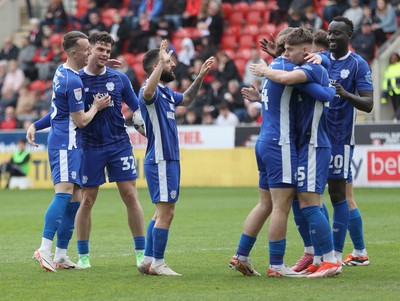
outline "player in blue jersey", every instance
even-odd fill
[[[90,269],[89,248],[89,239],[91,228],[91,211],[96,200],[101,185],[106,182],[104,171],[106,167],[109,182],[116,182],[121,197],[126,207],[129,227],[133,236],[136,252],[137,266],[143,258],[145,245],[143,212],[139,201],[136,186],[137,173],[130,139],[125,126],[125,119],[122,113],[122,104],[123,100],[134,112],[138,109],[138,100],[127,76],[119,71],[105,67],[110,57],[112,46],[114,42],[108,32],[95,32],[88,37],[91,48],[88,64],[84,69],[80,70],[80,74],[85,90],[86,98],[85,109],[89,110],[92,106],[94,97],[98,94],[103,95],[107,94],[111,96],[111,102],[108,108],[97,114],[93,120],[82,132],[82,143],[83,153],[82,166],[83,198],[76,217],[76,229],[79,258],[78,265]]]
[[[73,31],[65,35],[63,39],[63,48],[67,55],[66,63],[58,67],[53,78],[53,92],[50,115],[50,122],[51,128],[48,138],[48,149],[49,159],[55,191],[55,197],[46,212],[41,247],[34,252],[33,258],[38,261],[43,268],[48,271],[56,271],[51,255],[52,242],[57,230],[58,236],[57,247],[58,255],[54,259],[55,263],[67,268],[80,268],[66,257],[67,244],[72,235],[74,218],[80,202],[71,202],[73,195],[78,197],[82,183],[81,178],[81,161],[82,157],[81,140],[81,129],[87,125],[97,113],[109,105],[110,99],[109,95],[101,96],[96,96],[90,111],[84,112],[85,98],[84,88],[78,73],[79,69],[86,65],[90,51],[90,47],[87,36],[80,32]],[[39,121],[31,126],[27,134],[28,140],[34,144],[34,138],[35,128],[43,128]],[[62,254],[61,249],[65,250],[65,254]],[[62,239],[58,234],[62,232]]]
[[[297,104],[296,117],[296,140],[298,155],[297,186],[297,192],[301,210],[308,222],[310,231],[317,247],[321,250],[323,263],[319,257],[315,257],[314,262],[305,272],[309,278],[317,278],[331,276],[341,272],[341,264],[336,259],[333,247],[333,239],[328,219],[324,215],[320,207],[321,200],[327,180],[331,150],[327,127],[327,114],[329,102],[324,103],[300,91],[300,100]],[[299,66],[292,71],[277,70],[266,68],[262,72],[264,76],[275,82],[287,85],[291,85],[309,82],[318,83],[324,86],[329,86],[328,74],[325,68],[320,65],[305,62],[305,57],[311,50],[313,42],[313,34],[305,28],[297,28],[286,38],[285,51],[285,58]]]
[[[138,270],[144,274],[178,276],[182,275],[168,267],[164,261],[164,254],[168,239],[170,225],[173,219],[175,204],[179,198],[180,174],[180,162],[178,134],[175,119],[175,107],[179,105],[189,105],[198,93],[204,78],[209,71],[214,60],[213,56],[204,62],[198,75],[191,85],[183,94],[172,91],[166,84],[174,80],[175,76],[173,72],[176,63],[171,59],[172,51],[167,52],[167,42],[163,39],[159,49],[154,49],[147,52],[143,59],[143,67],[149,77],[139,93],[139,104],[145,125],[148,142],[144,164],[144,169],[151,198],[156,207],[156,213],[148,224],[146,241],[145,256],[143,261]]]
[[[236,254],[230,261],[230,267],[248,276],[259,276],[260,274],[255,271],[249,259],[249,254],[256,240],[258,233],[268,217],[271,213],[271,220],[268,232],[270,241],[270,268],[267,275],[274,277],[297,277],[301,276],[283,263],[283,257],[285,252],[287,219],[290,208],[296,182],[295,175],[297,168],[297,155],[295,143],[296,134],[294,126],[295,116],[295,108],[299,92],[292,87],[287,87],[269,80],[264,80],[261,96],[255,87],[241,89],[243,96],[250,101],[262,101],[263,122],[256,146],[256,155],[259,172],[259,189],[260,199],[258,204],[247,217]],[[330,100],[335,92],[333,88],[323,88],[318,83],[309,85],[298,85],[297,88],[308,92],[315,93],[314,98]],[[277,57],[270,66],[273,70],[286,70],[291,71],[296,66],[282,57]],[[276,51],[278,55],[283,52],[282,48],[285,43],[286,35],[294,29],[290,28],[284,30],[279,34]],[[265,64],[253,67],[261,70],[266,68]],[[329,93],[323,94],[327,89]]]

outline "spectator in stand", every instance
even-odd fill
[[[191,65],[191,62],[195,55],[195,50],[193,42],[190,38],[187,37],[182,40],[182,48],[178,55],[178,61],[182,63],[188,67]]]
[[[182,16],[184,12],[186,3],[186,0],[176,0],[172,1],[163,1],[163,10],[162,14],[168,22],[172,25],[175,30],[180,28],[181,26],[182,28]]]
[[[385,72],[384,77],[382,84],[382,90],[381,103],[385,105],[388,99],[390,99],[392,103],[393,107],[394,114],[393,121],[397,123],[400,119],[400,55],[397,53],[393,53],[390,57],[389,64]]]
[[[89,17],[91,13],[96,13],[99,15],[100,15],[100,11],[95,0],[88,0],[86,14],[81,18],[80,22],[82,26],[83,27],[89,24],[90,24]],[[135,2],[138,2],[136,1],[132,0]]]
[[[21,47],[18,56],[17,60],[19,68],[23,71],[26,77],[33,81],[37,78],[37,70],[35,66],[35,64],[32,60],[36,52],[36,46],[29,41],[29,36],[26,36],[21,39]]]
[[[237,79],[232,79],[228,81],[227,92],[225,92],[224,96],[224,100],[228,105],[229,109],[237,116],[240,122],[243,122],[247,117],[247,110],[243,96],[242,96],[240,84]]]
[[[350,8],[349,8],[344,12],[343,16],[346,17],[352,21],[354,25],[355,30],[359,29],[360,27],[361,21],[363,16],[363,12],[362,8],[359,4],[359,0],[350,0]]]
[[[211,113],[209,112],[203,112],[201,116],[201,124],[204,125],[213,125],[215,122],[213,117]]]
[[[19,94],[15,111],[18,121],[22,123],[26,120],[37,120],[38,115],[37,114],[34,110],[34,106],[36,99],[36,91],[30,91],[29,86],[29,81],[26,80],[22,86],[19,92]]]
[[[173,59],[176,66],[175,65],[174,71],[175,77],[175,81],[179,82],[184,78],[189,78],[190,76],[188,68],[188,66],[187,66],[178,60],[177,54],[174,52],[172,55],[172,59]],[[171,89],[176,90],[178,89],[175,89],[171,88]],[[169,83],[169,87],[170,85],[172,83]]]
[[[202,2],[197,0],[187,0],[186,2],[186,6],[182,16],[182,21],[183,27],[196,27],[197,25],[197,20],[199,15],[200,15],[202,8]]]
[[[208,91],[208,95],[207,97],[209,101],[207,105],[203,108],[203,111],[212,113],[213,118],[215,118],[219,115],[218,109],[221,104],[224,100],[224,95],[227,91],[226,90],[222,85],[220,81],[216,78],[210,84],[210,88]]]
[[[211,43],[216,46],[220,45],[221,38],[223,33],[223,21],[221,8],[219,2],[215,0],[211,0],[208,4],[207,9],[207,13],[206,17],[202,20],[198,22],[198,27],[204,30],[209,32],[210,40]]]
[[[362,23],[360,29],[356,31],[353,35],[351,40],[351,44],[357,54],[361,56],[365,60],[370,64],[375,55],[375,42],[376,44],[375,36],[372,30],[372,24],[367,20]]]
[[[247,108],[247,116],[243,122],[246,123],[257,126],[261,124],[262,120],[261,113],[261,109],[258,103],[248,103]]]
[[[111,58],[114,58],[120,54],[123,53],[125,43],[130,37],[130,28],[128,24],[122,16],[121,14],[117,13],[113,15],[113,21],[112,25],[108,28],[108,32],[109,32],[114,41],[114,45],[113,45],[111,54]]]
[[[129,79],[136,94],[138,94],[138,93],[140,89],[140,78],[139,80],[135,72],[132,67],[128,64],[124,56],[123,55],[119,55],[117,58],[118,61],[120,61],[121,65],[119,69],[119,71],[120,71],[126,75]]]
[[[148,47],[149,49],[158,48],[160,45],[162,40],[167,40],[169,45],[170,49],[174,47],[173,46],[170,42],[170,41],[172,37],[172,29],[168,22],[167,21],[164,16],[161,16],[158,20],[157,22],[151,21],[150,22],[150,30],[153,34],[150,38]]]
[[[234,79],[235,79],[239,82],[243,81],[242,80],[240,75],[233,60],[222,50],[221,50],[217,52],[216,57],[216,61],[217,67],[215,76],[221,81],[222,85],[226,87],[229,80]]]
[[[152,32],[150,28],[150,21],[146,12],[144,12],[140,14],[140,15],[137,28],[135,28],[131,35],[130,42],[128,46],[128,52],[136,54],[137,53],[142,53],[147,51],[148,50],[148,46],[149,40],[153,33]]]
[[[323,18],[326,22],[330,22],[332,21],[334,17],[342,15],[346,11],[349,6],[348,4],[348,0],[328,0],[325,5],[323,11]]]
[[[303,22],[304,22],[304,18],[301,10],[297,9],[291,9],[288,11],[287,22],[289,27],[298,27],[302,26]]]
[[[246,64],[243,80],[244,85],[249,86],[250,86],[256,78],[260,79],[260,78],[252,74],[249,68],[250,65],[253,64],[260,64],[262,60],[258,49],[254,47],[250,51],[251,56],[249,60]]]
[[[1,95],[2,88],[4,83],[5,77],[7,73],[7,68],[8,62],[5,60],[0,60],[0,93]]]
[[[200,121],[195,110],[196,109],[190,108],[188,106],[187,111],[185,117],[184,123],[182,124],[187,125],[193,125],[200,124]]]
[[[163,1],[161,0],[142,0],[139,9],[139,16],[145,11],[148,15],[150,21],[157,23],[159,18],[161,17],[163,10]]]
[[[188,109],[187,106],[177,106],[175,109],[175,120],[177,125],[183,125],[185,123],[187,110]]]
[[[44,34],[42,29],[40,20],[37,18],[32,18],[30,21],[31,29],[29,33],[29,39],[30,43],[37,47],[40,47],[41,45],[41,40]]]
[[[192,42],[194,42],[195,46],[197,46],[197,58],[203,61],[208,57],[215,55],[217,51],[217,47],[213,44],[210,41],[210,36],[206,36],[199,39],[196,39]]]
[[[139,12],[140,2],[136,0],[130,0],[125,17],[131,29],[133,29],[137,28],[140,14]]]
[[[2,93],[6,90],[11,90],[14,95],[18,93],[25,80],[25,76],[22,70],[18,68],[18,64],[16,60],[10,60],[8,63],[7,73],[6,74],[2,89]]]
[[[17,99],[18,95],[14,93],[13,93],[12,89],[6,89],[2,92],[0,100],[0,120],[3,120],[5,116],[5,112],[7,107],[11,106],[15,108],[17,103]]]
[[[94,32],[102,31],[106,31],[107,28],[106,28],[105,24],[101,21],[99,13],[93,12],[89,14],[89,23],[82,26],[82,31],[88,35],[89,35]]]
[[[224,102],[219,106],[218,112],[220,113],[216,119],[215,124],[221,126],[229,125],[233,126],[237,126],[239,124],[239,120],[237,116],[229,110],[228,106],[229,105]]]
[[[48,36],[43,36],[42,41],[42,46],[37,49],[32,61],[35,65],[38,71],[38,79],[48,81],[46,80],[51,80],[54,74],[56,67],[53,61],[54,52],[51,46],[50,40]]]
[[[392,34],[397,30],[398,26],[396,14],[395,10],[390,3],[386,0],[377,0],[377,6],[375,12],[375,17],[381,21],[377,24],[373,24],[372,27],[375,33],[378,46],[381,46],[386,40],[388,35]]]
[[[36,100],[34,105],[34,109],[36,113],[39,117],[40,118],[44,116],[48,113],[51,106],[52,92],[51,85],[47,90],[45,90],[43,94],[37,93],[35,94]]]
[[[286,22],[288,13],[292,0],[278,0],[276,1],[277,5],[277,9],[271,11],[270,20],[270,22],[275,24],[278,25],[282,23],[282,22]]]
[[[313,32],[318,30],[322,28],[323,26],[323,22],[315,10],[314,6],[311,5],[311,6],[306,7],[305,12],[305,17],[303,22],[303,26],[307,28]]]
[[[5,109],[5,114],[4,118],[1,122],[0,125],[0,129],[3,130],[13,130],[21,127],[21,126],[15,116],[15,108],[12,106],[7,106]]]
[[[63,28],[63,27],[67,26],[68,20],[67,14],[66,14],[62,0],[51,0],[51,1],[48,6],[47,11],[45,15],[45,19],[42,22],[42,26],[45,25],[50,26],[54,26],[54,31],[57,33],[61,33]]]
[[[196,116],[196,122],[200,123],[201,116],[203,111],[203,108],[208,105],[209,101],[206,86],[202,85],[199,90],[197,95],[194,99],[192,103],[188,106],[188,109],[190,109],[194,111]],[[190,111],[186,112],[189,113],[189,112]]]
[[[13,41],[11,37],[7,36],[6,36],[3,41],[3,46],[0,53],[0,61],[3,60],[8,60],[6,61],[12,60],[16,60],[18,57],[19,50],[17,46],[13,44]]]

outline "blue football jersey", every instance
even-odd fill
[[[82,130],[82,145],[83,149],[92,150],[98,150],[122,148],[131,145],[130,139],[125,126],[125,119],[122,113],[122,100],[135,112],[138,108],[138,99],[127,76],[122,72],[106,67],[103,73],[99,75],[95,75],[91,73],[85,68],[79,71],[85,90],[86,97],[85,110],[89,110],[93,102],[95,95],[99,93],[103,95],[107,93],[111,96],[111,102],[109,106],[96,114],[92,121]]]
[[[330,147],[331,145],[328,135],[327,124],[327,117],[329,102],[323,102],[301,91],[299,101],[297,104],[296,122],[297,140],[297,145],[299,146],[307,144],[311,144],[317,147]],[[294,69],[302,70],[306,74],[308,83],[316,83],[326,87],[329,87],[329,81],[328,74],[325,68],[320,65],[308,63],[299,66]]]
[[[179,141],[177,128],[175,120],[175,107],[181,103],[183,99],[183,94],[175,92],[168,87],[159,84],[151,101],[146,102],[143,97],[143,92],[144,86],[140,89],[139,96],[139,105],[145,125],[147,138],[148,142],[144,164],[154,164],[164,160],[180,160],[179,151]]]
[[[70,150],[74,148],[81,148],[81,130],[74,123],[69,113],[84,110],[85,98],[83,84],[78,72],[77,72],[72,69],[67,67],[63,64],[58,67],[53,78],[52,88],[53,92],[50,113],[51,121],[50,119],[51,129],[48,138],[48,148],[53,149],[66,149]]]
[[[370,68],[367,62],[358,55],[349,51],[348,54],[341,58],[336,60],[330,52],[323,53],[331,60],[331,67],[328,72],[331,83],[340,83],[346,91],[355,94],[359,91],[373,91],[372,77]],[[354,145],[354,128],[356,116],[356,109],[347,99],[343,99],[337,95],[336,95],[330,105],[328,112],[328,125],[329,135],[332,144],[343,145]]]

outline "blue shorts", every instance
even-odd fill
[[[265,152],[266,143],[259,140],[257,140],[256,143],[255,148],[255,152],[256,158],[259,174],[259,188],[267,190],[269,190],[268,179],[268,173],[266,167],[266,162],[263,160],[263,156],[265,156],[266,150]]]
[[[296,187],[296,183],[297,161],[297,153],[296,148],[294,144],[289,144],[279,145],[262,142],[263,146],[262,147],[263,151],[261,154],[262,162],[265,162],[266,169],[268,172],[267,176],[268,180],[268,184],[270,188],[285,188]]]
[[[346,145],[332,145],[332,152],[329,166],[329,170],[328,179],[348,179],[354,150],[354,146]]]
[[[145,174],[150,195],[153,203],[166,202],[174,203],[178,200],[179,196],[180,176],[180,161],[160,161],[156,164],[144,164],[144,170]]]
[[[331,156],[331,148],[320,147],[316,148],[313,145],[307,144],[300,147],[298,151],[298,156],[299,160],[298,164],[297,181],[297,192],[315,192],[323,195],[327,180],[329,165],[329,160]]]
[[[82,158],[82,149],[63,150],[55,149],[48,149],[48,154],[53,183],[54,185],[61,182],[68,182],[76,184],[82,186],[81,166]]]
[[[82,169],[82,182],[84,187],[98,187],[106,182],[105,173],[105,167],[106,169],[109,182],[122,182],[137,179],[137,173],[134,156],[132,150],[132,146],[124,149],[100,150],[83,150]]]

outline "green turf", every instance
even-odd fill
[[[170,234],[165,260],[176,271],[182,273],[183,277],[160,277],[140,275],[134,266],[133,244],[126,222],[124,205],[115,189],[101,191],[93,212],[92,223],[91,248],[92,268],[88,270],[46,273],[30,257],[40,243],[44,214],[53,194],[52,190],[21,191],[0,191],[0,300],[295,300],[397,300],[400,292],[400,277],[397,271],[400,245],[399,235],[400,189],[357,189],[355,193],[363,215],[366,244],[372,262],[370,267],[346,267],[341,276],[325,279],[275,279],[266,277],[268,252],[265,226],[251,254],[256,269],[264,275],[256,278],[244,277],[228,268],[229,258],[234,254],[242,229],[243,221],[258,199],[257,189],[241,188],[183,188]],[[291,217],[289,223],[285,261],[291,265],[301,256],[303,249],[300,239]],[[146,190],[139,191],[147,223],[154,210]],[[70,246],[69,254],[73,261],[77,259],[75,235]],[[352,246],[348,237],[344,253],[352,251]]]

